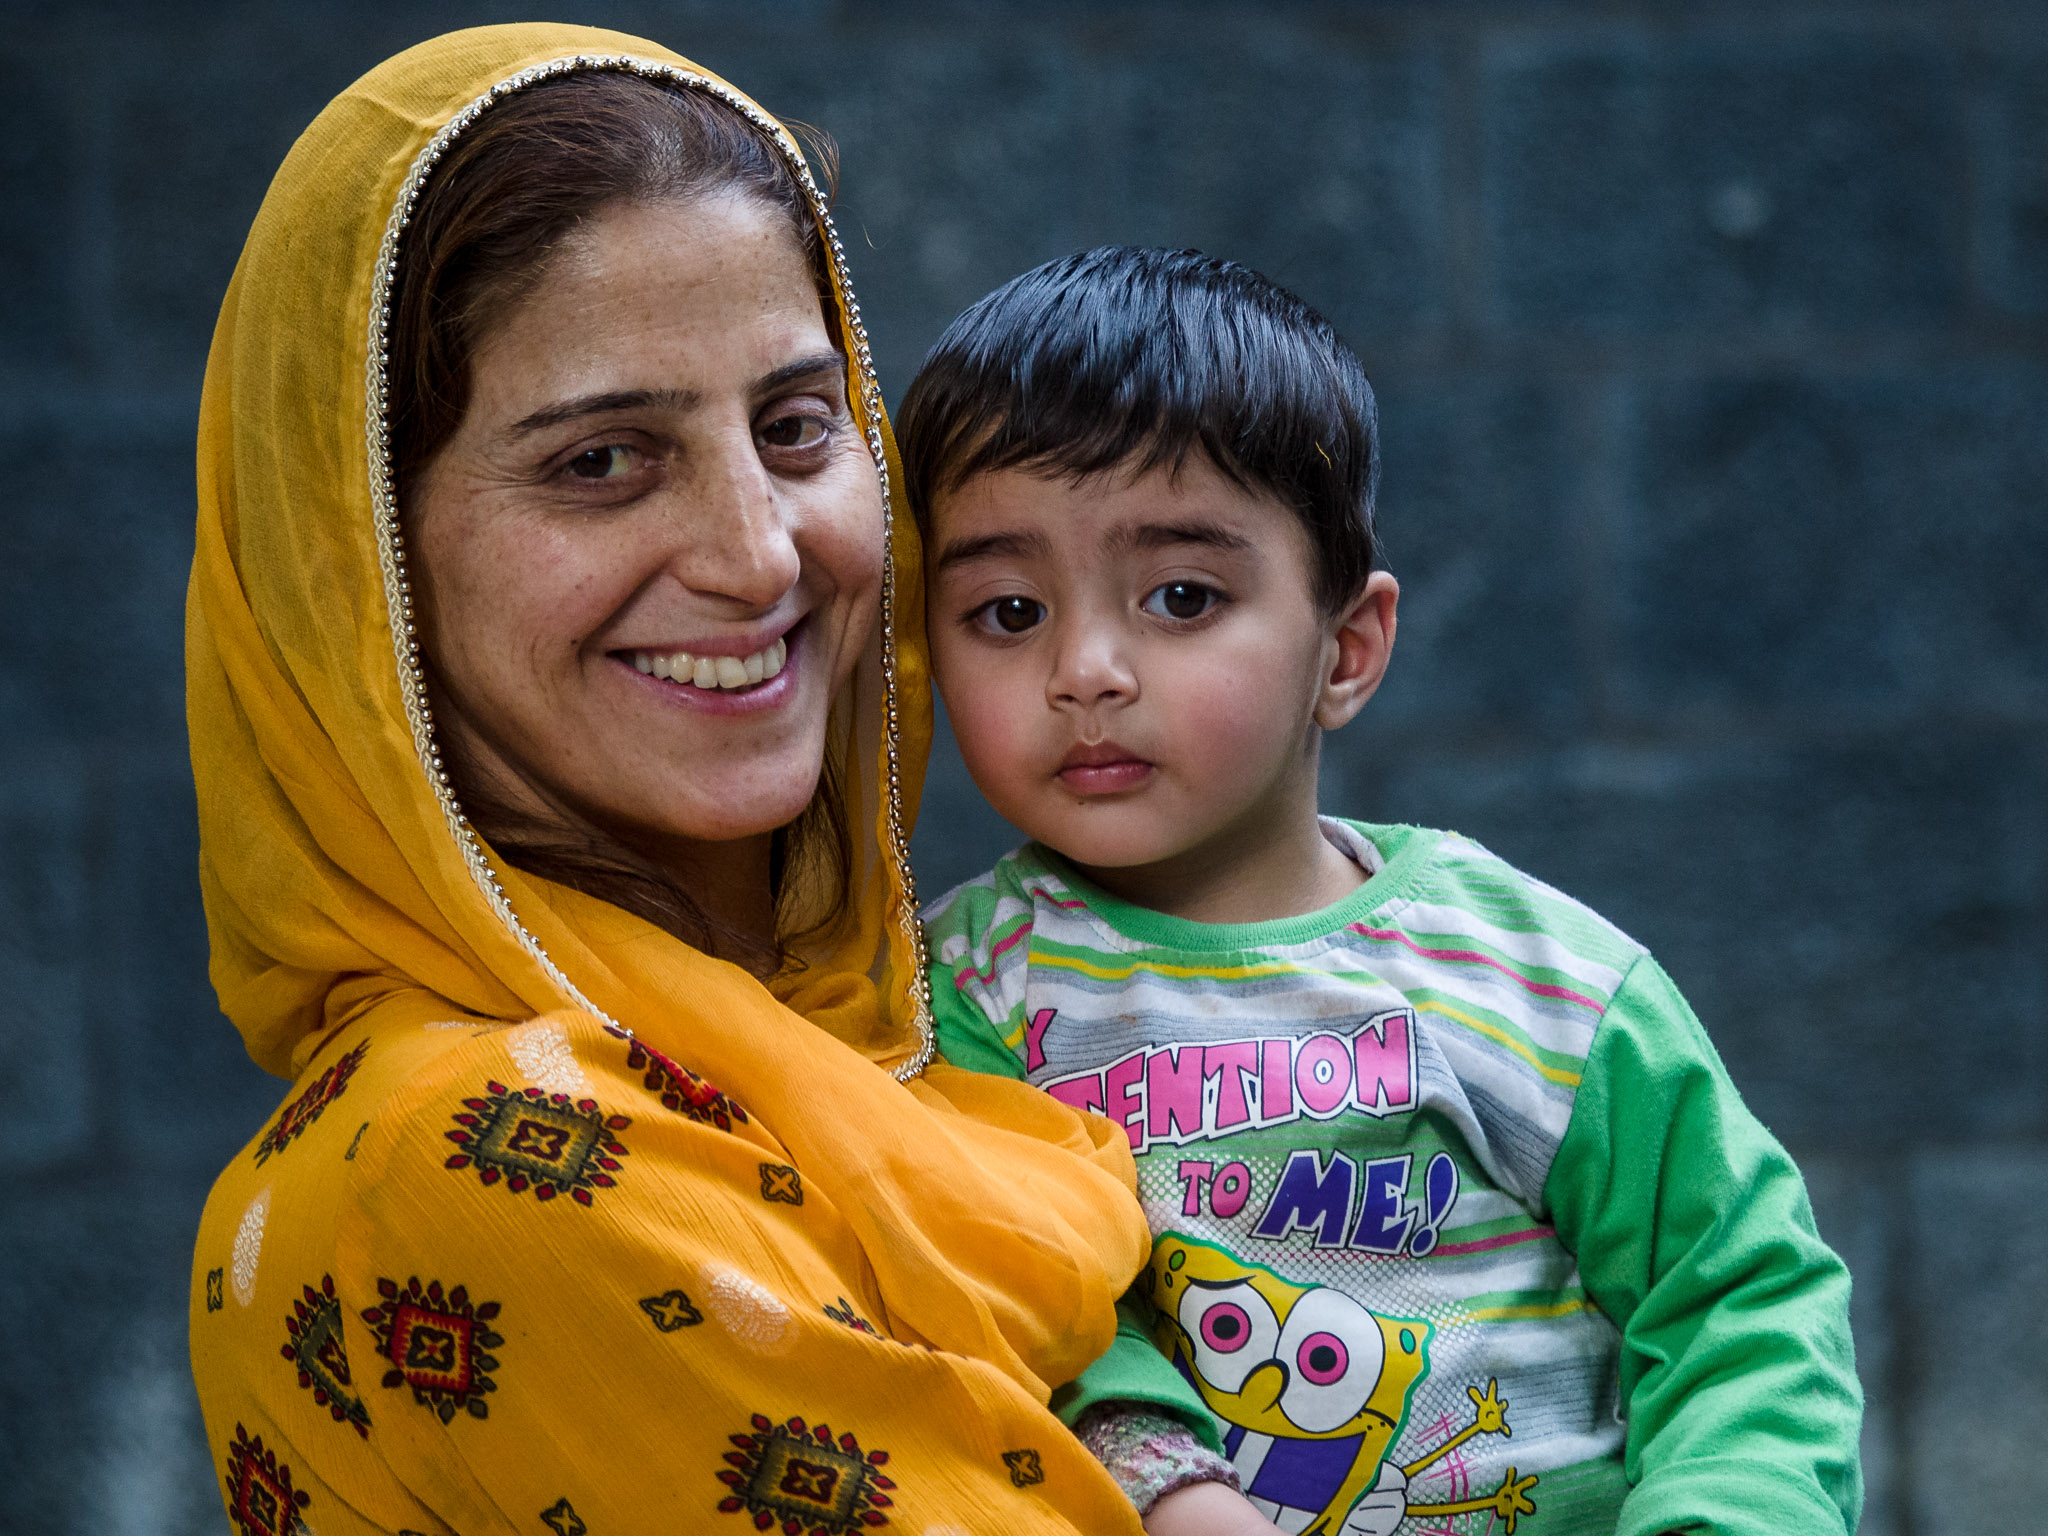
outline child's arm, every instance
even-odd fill
[[[1154,1344],[1150,1331],[1150,1305],[1133,1289],[1118,1302],[1118,1331],[1110,1348],[1073,1381],[1055,1389],[1049,1407],[1070,1428],[1092,1409],[1107,1403],[1141,1404],[1177,1419],[1209,1450],[1221,1453],[1220,1429],[1195,1390]]]
[[[1661,969],[1645,956],[1624,980],[1596,1033],[1573,1115],[1544,1189],[1560,1238],[1575,1255],[1588,1293],[1622,1331],[1621,1385],[1628,1422],[1623,1464],[1631,1485],[1616,1536],[1708,1531],[1727,1536],[1854,1530],[1862,1499],[1857,1442],[1862,1407],[1848,1322],[1849,1273],[1816,1232],[1803,1182],[1789,1156],[1746,1109],[1694,1015]]]
[[[922,913],[929,957],[928,981],[938,1054],[961,1069],[1017,1078],[1026,1076],[1020,1049],[1005,1038],[1006,1029],[1018,1042],[1022,1040],[1023,985],[1028,968],[1028,944],[1031,910],[1028,896],[1006,859],[987,878],[959,886]]]
[[[1248,1499],[1221,1482],[1203,1482],[1182,1487],[1161,1497],[1143,1517],[1143,1527],[1148,1536],[1273,1536],[1282,1529],[1266,1519]]]

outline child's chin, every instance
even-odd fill
[[[1052,836],[1038,835],[1035,839],[1077,865],[1104,870],[1136,869],[1161,862],[1180,850],[1138,829],[1109,829],[1084,823],[1077,828],[1070,822],[1052,831]]]

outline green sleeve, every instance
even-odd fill
[[[1627,975],[1596,1032],[1572,1117],[1543,1192],[1562,1242],[1576,1255],[1587,1292],[1622,1332],[1621,1387],[1627,1419],[1624,1468],[1631,1485],[1615,1536],[1659,1536],[1672,1532],[1741,1536],[1854,1531],[1862,1499],[1858,1441],[1861,1407],[1848,1319],[1850,1279],[1845,1266],[1817,1235],[1804,1185],[1790,1157],[1744,1106],[1699,1023],[1662,969],[1645,957]]]
[[[948,968],[934,963],[930,972],[931,1002],[937,1053],[949,1063],[962,1069],[1017,1078],[1025,1077],[1025,1068],[1015,1051],[1005,1044],[1002,1033],[977,1004],[957,991]]]
[[[1053,1391],[1050,1407],[1070,1429],[1088,1409],[1111,1400],[1144,1404],[1182,1421],[1207,1448],[1220,1454],[1222,1449],[1219,1427],[1198,1393],[1152,1342],[1150,1304],[1133,1288],[1118,1303],[1118,1329],[1114,1342],[1079,1378]]]
[[[930,960],[928,976],[937,1052],[949,1063],[962,1069],[1018,1078],[1026,1074],[1019,1054],[1006,1043],[1004,1027],[991,1018],[982,1001],[961,989],[962,978],[971,978],[974,992],[985,993],[976,974],[979,956],[991,956],[1003,936],[995,921],[1004,897],[1019,894],[1010,861],[1005,859],[983,880],[961,885],[927,910],[923,920]],[[1010,966],[1027,961],[1021,950],[1006,957]],[[1014,914],[1004,927],[1013,929],[1026,919]],[[1021,1036],[1020,1021],[1011,1020],[1008,1028]]]

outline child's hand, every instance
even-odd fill
[[[1246,1497],[1220,1482],[1203,1482],[1176,1489],[1157,1500],[1141,1523],[1148,1536],[1277,1536],[1281,1529],[1264,1518]]]

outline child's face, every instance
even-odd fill
[[[1314,599],[1314,558],[1307,531],[1285,506],[1234,484],[1197,453],[1178,472],[1110,473],[1081,484],[1010,469],[974,478],[933,507],[929,627],[936,679],[970,773],[993,806],[1018,828],[1080,864],[1114,870],[1256,845],[1263,836],[1314,812],[1317,729],[1343,723],[1363,702],[1385,661],[1380,655],[1362,692],[1347,680],[1346,620],[1323,615]]]

